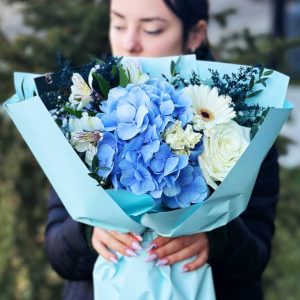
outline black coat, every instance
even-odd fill
[[[274,233],[274,225],[275,207],[277,202],[279,189],[277,154],[276,150],[273,146],[262,165],[247,210],[238,218],[227,224],[227,241],[225,249],[221,257],[211,261],[216,291],[218,300],[259,300],[263,298],[261,286],[261,276],[269,260],[271,248],[271,240]],[[51,264],[58,274],[67,280],[63,300],[93,300],[92,271],[96,256],[87,244],[83,229],[83,225],[72,220],[55,192],[52,192],[49,201],[49,211],[46,232],[46,252]]]

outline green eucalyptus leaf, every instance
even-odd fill
[[[92,170],[96,172],[98,171],[98,161],[99,163],[98,157],[96,154],[93,158],[92,165]]]
[[[98,174],[94,173],[88,173],[89,176],[94,179],[100,184],[102,181],[102,176],[101,178]]]
[[[271,76],[269,75],[273,74],[273,70],[268,70],[264,72],[263,75],[266,76]]]
[[[175,68],[175,72],[176,74],[178,70],[181,62],[182,60],[182,56],[179,56],[179,57],[176,62]]]
[[[78,117],[76,118],[81,118],[82,116],[82,112],[78,110],[70,108],[70,107],[65,106],[64,109],[66,112],[73,116]]]
[[[252,93],[247,96],[247,99],[254,97],[261,93],[263,90],[260,90],[256,91]]]
[[[171,75],[174,76],[176,75],[176,64],[172,59],[171,64]]]
[[[122,67],[122,66],[119,65],[118,67],[120,82],[120,87],[121,85],[124,89],[129,83],[131,81],[129,80],[129,76],[127,75],[125,71]]]
[[[93,76],[97,81],[100,89],[104,97],[107,98],[108,96],[108,94],[111,88],[109,84],[105,78],[101,75],[98,74],[94,72],[93,75]]]
[[[112,67],[111,74],[114,78],[115,77],[118,71],[117,72],[117,68],[114,64]]]

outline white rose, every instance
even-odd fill
[[[231,121],[225,124],[217,125],[212,128],[204,130],[203,142],[204,144],[204,151],[199,157],[199,162],[205,178],[207,182],[213,189],[217,188],[216,180],[222,182],[227,175],[246,149],[250,142],[250,128],[243,127],[239,125],[234,121]]]

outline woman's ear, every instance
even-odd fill
[[[201,45],[205,40],[206,39],[207,31],[207,22],[203,20],[200,20],[196,25],[191,28],[188,34],[186,46],[186,52],[195,52]]]

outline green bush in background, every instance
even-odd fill
[[[13,125],[6,115],[0,112],[0,300],[46,300],[59,299],[62,291],[62,281],[51,269],[45,257],[43,245],[43,235],[47,214],[47,200],[49,184],[37,163]],[[0,100],[5,100],[13,93],[12,74],[14,70],[38,73],[42,73],[56,70],[55,58],[58,51],[73,61],[75,66],[87,62],[91,56],[100,56],[109,51],[107,40],[107,5],[105,1],[77,0],[52,1],[48,0],[33,1],[7,0],[10,4],[23,3],[25,23],[33,29],[32,35],[23,35],[10,42],[0,30]],[[300,194],[300,169],[282,170],[282,189],[277,218],[277,232],[274,242],[273,257],[264,277],[264,282],[267,300],[300,299],[300,288],[297,281],[300,275],[297,265],[300,261],[300,209],[297,202]],[[256,39],[248,32],[240,32],[239,34],[226,38],[219,45],[215,45],[215,50],[219,57],[235,62],[252,63],[267,63],[272,39]],[[216,15],[214,19],[223,23],[232,10]],[[231,41],[244,40],[244,49],[230,47]],[[280,40],[281,50],[291,45]],[[255,51],[255,60],[253,56],[253,43],[258,43]]]

